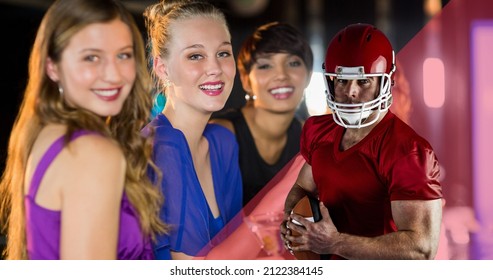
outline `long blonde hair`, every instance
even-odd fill
[[[147,176],[147,167],[156,167],[150,159],[152,150],[151,140],[141,136],[140,130],[146,122],[151,107],[150,82],[146,65],[144,45],[140,32],[136,25],[132,16],[121,3],[115,0],[57,0],[47,11],[38,30],[29,61],[29,78],[21,106],[10,136],[6,166],[0,185],[0,216],[3,226],[7,231],[7,246],[5,254],[8,259],[27,259],[25,224],[24,195],[23,186],[27,160],[34,142],[42,128],[49,123],[63,124],[67,126],[66,140],[75,131],[81,129],[95,131],[118,142],[126,158],[127,166],[124,190],[139,216],[141,228],[145,235],[153,237],[158,233],[166,233],[166,227],[159,217],[159,212],[163,199],[159,189],[151,183]],[[108,22],[115,19],[119,19],[128,25],[132,33],[137,71],[134,85],[119,115],[115,116],[107,123],[105,119],[87,110],[67,106],[60,97],[57,84],[48,78],[46,71],[46,62],[48,57],[56,63],[60,62],[62,53],[73,36],[83,28],[92,23]]]

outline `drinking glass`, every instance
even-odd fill
[[[284,252],[284,248],[283,243],[280,236],[280,225],[283,219],[283,212],[265,212],[267,213],[256,214],[245,217],[245,221],[249,228],[256,236],[259,242],[261,247],[267,255],[272,256],[281,256]]]

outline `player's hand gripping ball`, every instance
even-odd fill
[[[297,214],[312,222],[318,222],[322,218],[320,213],[319,202],[316,198],[309,196],[304,196],[294,207],[292,210],[292,213]],[[296,259],[303,260],[320,260],[320,255],[316,253],[309,251],[294,251],[293,253]],[[299,236],[300,234],[296,231],[291,229],[291,236]],[[300,226],[303,226],[294,220],[292,222]],[[291,246],[297,246],[298,244],[293,242]]]

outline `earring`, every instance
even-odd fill
[[[171,85],[171,81],[169,79],[165,79],[163,83],[163,87],[166,89],[167,88]]]
[[[64,91],[60,84],[58,86],[58,90],[61,97],[63,97]]]
[[[251,95],[247,93],[245,96],[246,101],[249,101],[250,99],[252,100],[256,100],[257,98],[257,96],[255,95]]]

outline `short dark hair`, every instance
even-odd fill
[[[237,59],[237,65],[238,69],[241,74],[246,74],[250,73],[252,65],[255,63],[260,54],[275,53],[287,53],[299,56],[303,61],[308,71],[312,71],[313,63],[313,53],[308,42],[301,32],[289,24],[276,22],[272,22],[259,27],[248,37],[244,41],[239,51]]]

